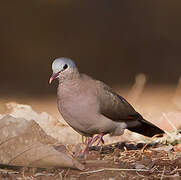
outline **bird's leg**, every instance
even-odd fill
[[[83,155],[84,155],[88,154],[89,150],[89,147],[93,146],[91,145],[93,144],[97,141],[98,141],[97,146],[99,145],[101,141],[104,143],[103,137],[104,135],[104,133],[101,133],[96,136],[92,138],[89,137],[87,145],[83,153]]]
[[[88,141],[87,145],[83,153],[83,155],[85,155],[89,153],[89,147],[91,147],[93,143],[94,143],[100,138],[99,135],[96,136],[92,138],[89,138]]]
[[[86,139],[87,143],[86,141],[87,144],[85,149],[83,153],[83,155],[84,155],[88,154],[89,150],[89,148],[92,144],[92,142],[93,138],[91,137],[87,137]]]
[[[86,144],[90,144],[92,140],[92,137],[87,137],[86,140]]]
[[[104,145],[104,140],[103,139],[104,133],[99,133],[101,134],[97,135],[99,139],[98,140],[97,147],[100,143],[101,141]]]

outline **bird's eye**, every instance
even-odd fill
[[[64,70],[68,68],[68,65],[66,63],[63,67]]]

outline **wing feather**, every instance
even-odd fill
[[[97,85],[99,102],[100,102],[99,107],[99,112],[105,116],[115,121],[127,120],[131,120],[136,119],[140,116],[135,110],[124,98],[119,95],[111,88],[102,82],[98,81],[96,81]]]

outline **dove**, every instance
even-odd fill
[[[88,137],[88,142],[86,148],[84,152],[86,154],[89,148],[93,143],[97,142],[97,146],[102,141],[103,143],[103,135],[109,134],[112,136],[119,136],[123,134],[125,129],[141,134],[145,136],[151,137],[158,134],[164,134],[164,131],[155,125],[150,122],[146,120],[133,108],[131,104],[127,102],[125,98],[116,93],[113,89],[104,83],[89,76],[85,74],[80,73],[74,61],[69,58],[62,57],[54,60],[52,66],[53,73],[50,78],[49,83],[51,83],[54,79],[58,79],[59,82],[57,90],[57,103],[58,109],[65,121],[76,131],[82,135]]]

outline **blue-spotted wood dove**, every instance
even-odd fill
[[[157,134],[162,134],[165,132],[159,128],[146,120],[122,97],[115,92],[108,86],[102,82],[94,79],[87,75],[79,73],[78,69],[75,64],[71,59],[67,58],[58,58],[53,61],[52,66],[53,74],[50,79],[49,83],[51,83],[54,79],[58,78],[59,82],[57,93],[57,100],[58,108],[65,121],[76,131],[81,134],[87,137],[93,137],[93,135],[98,134],[96,137],[89,139],[87,147],[85,151],[87,152],[88,147],[98,140],[98,145],[105,134],[109,134],[113,136],[118,136],[123,134],[125,129],[131,130],[132,131],[146,136],[151,137]]]

